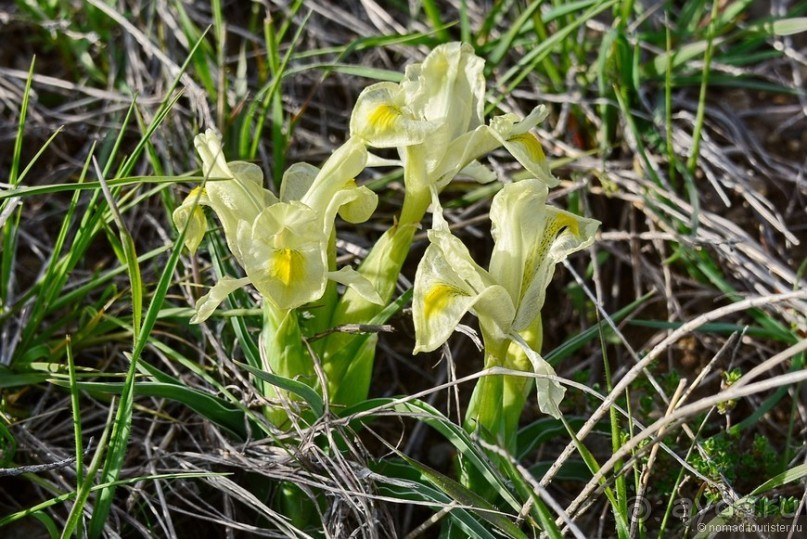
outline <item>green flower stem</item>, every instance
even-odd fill
[[[367,339],[367,335],[357,335],[337,332],[326,337],[321,358],[324,371],[328,380],[329,397],[332,403],[348,405],[357,403],[365,399],[369,391],[369,380],[373,362],[373,349],[368,352],[362,350]],[[394,292],[398,275],[409,251],[417,226],[413,224],[404,225],[398,222],[380,238],[359,269],[360,273],[370,280],[385,303],[389,302]],[[336,307],[332,320],[332,326],[356,323],[365,323],[372,319],[384,306],[374,304],[364,299],[351,289],[348,289]],[[348,371],[352,371],[356,377],[350,379],[349,388],[341,388]]]
[[[336,282],[328,280],[323,296],[318,300],[307,306],[305,310],[311,315],[301,317],[300,323],[304,335],[311,336],[323,332],[329,329],[333,313],[336,308],[339,297]],[[328,271],[335,271],[337,266],[336,261],[336,231],[332,230],[328,245]],[[318,339],[310,342],[311,349],[318,357],[322,357],[325,343],[328,339]]]
[[[276,375],[291,379],[296,379],[313,387],[316,378],[311,359],[304,347],[296,310],[283,310],[275,306],[269,301],[263,301],[263,326],[261,334],[261,350],[264,369]],[[284,408],[278,407],[267,407],[265,415],[273,424],[279,427],[287,426],[288,418]],[[279,389],[268,383],[258,382],[266,399],[291,399],[292,395]]]
[[[307,495],[298,485],[291,481],[283,481],[277,493],[277,500],[281,514],[288,518],[292,526],[300,530],[309,529],[317,525],[321,519],[322,509],[317,509],[318,502]],[[317,499],[324,503],[323,497],[320,494]]]
[[[420,145],[407,147],[405,152],[406,162],[404,173],[405,195],[399,223],[403,225],[412,224],[420,224],[431,202],[432,195],[431,186],[426,168],[424,152]]]
[[[519,420],[534,383],[532,378],[517,376],[504,376],[503,388],[502,409],[505,447],[512,453],[516,451],[515,444]],[[510,343],[505,358],[503,366],[510,369],[528,372],[532,371],[532,365],[522,348],[515,343]],[[539,314],[535,319],[530,327],[520,333],[520,335],[531,349],[537,351],[541,349],[543,333],[541,316]]]
[[[330,402],[339,406],[350,407],[367,399],[371,382],[376,348],[378,339],[377,335],[351,335],[352,339],[346,342],[347,347],[333,358],[336,359],[327,364],[338,368],[333,370],[334,375],[328,375],[329,394]]]
[[[529,394],[533,387],[533,381],[530,377],[506,376],[488,376],[481,378],[474,389],[465,418],[464,427],[469,433],[478,432],[481,438],[490,443],[500,445],[514,454],[519,420]],[[532,364],[520,346],[509,341],[498,342],[486,337],[483,331],[486,352],[485,369],[497,366],[528,372],[532,370]],[[489,499],[494,493],[487,481],[470,463],[460,461],[461,470],[460,479],[463,485],[484,497]],[[541,317],[537,316],[529,328],[522,331],[520,335],[533,350],[540,350],[542,339],[542,328]]]
[[[502,445],[505,433],[502,412],[502,404],[505,376],[497,375],[491,375],[480,378],[475,387],[465,417],[463,426],[469,433],[478,433],[480,437],[488,443]],[[459,461],[460,475],[460,482],[466,487],[486,499],[491,499],[494,495],[493,489],[486,478],[469,462],[460,457]],[[483,329],[483,340],[485,344],[485,369],[502,366],[508,347],[508,341],[488,338]]]
[[[431,191],[420,146],[406,147],[406,166],[404,171],[405,195],[400,218],[376,243],[358,270],[365,277],[372,283],[385,305],[378,305],[370,302],[351,289],[347,290],[337,305],[331,318],[331,325],[335,327],[346,324],[367,323],[389,303],[394,293],[398,277],[408,254],[415,234],[431,202]],[[374,359],[375,337],[369,338],[365,335],[335,333],[327,337],[321,349],[323,368],[328,380],[329,397],[332,403],[349,406],[367,398]],[[349,380],[349,384],[343,384],[343,380]]]
[[[464,427],[468,432],[479,432],[482,438],[491,443],[501,443],[501,438],[504,433],[503,429],[502,404],[504,384],[504,376],[496,375],[481,377],[475,387],[465,416]],[[509,341],[489,338],[483,329],[483,340],[485,344],[485,361],[484,368],[503,367],[508,348]]]

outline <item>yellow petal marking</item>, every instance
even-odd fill
[[[279,281],[284,285],[288,287],[293,280],[300,280],[305,271],[305,260],[302,254],[295,250],[286,248],[275,251],[270,260],[269,267],[269,273],[270,277]]]
[[[401,115],[401,112],[395,107],[389,104],[384,103],[375,108],[369,116],[368,121],[374,128],[380,131],[385,131],[393,128]]]
[[[460,290],[450,285],[443,283],[438,283],[429,289],[424,296],[424,316],[427,320],[431,318],[437,313],[443,311],[450,302],[454,296],[461,295],[466,295]]]
[[[522,282],[522,293],[526,288],[529,281],[533,278],[537,268],[545,257],[550,247],[564,228],[568,228],[576,237],[580,237],[579,223],[573,216],[563,213],[558,213],[552,220],[547,223],[541,242],[528,256],[525,262],[525,269]]]
[[[572,216],[561,212],[553,222],[550,236],[553,238],[560,232],[562,228],[568,228],[576,237],[580,237],[579,222]]]
[[[516,135],[507,140],[509,142],[513,142],[519,144],[524,147],[532,161],[540,163],[546,159],[541,145],[536,136],[531,133],[524,133],[522,134]]]

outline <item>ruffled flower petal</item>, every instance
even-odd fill
[[[350,136],[360,138],[372,147],[381,148],[401,147],[423,143],[435,127],[428,122],[412,115],[405,102],[400,87],[395,83],[381,82],[370,86],[364,89],[359,96],[353,110],[350,123]]]
[[[541,411],[557,419],[561,417],[559,406],[562,401],[565,394],[566,390],[558,381],[547,378],[549,376],[556,377],[557,375],[551,365],[539,354],[523,341],[517,334],[511,336],[512,340],[518,344],[526,354],[532,365],[533,372],[538,375],[535,379],[535,383],[538,403]]]
[[[239,224],[237,240],[243,259],[243,265],[248,277],[261,294],[281,309],[289,310],[319,299],[324,292],[327,278],[327,258],[326,254],[327,238],[324,238],[315,212],[299,202],[285,203],[281,202],[265,209],[252,224],[243,221]]]
[[[467,312],[473,311],[479,318],[484,330],[499,339],[504,337],[512,321],[514,308],[504,289],[493,282],[488,272],[474,262],[464,244],[450,232],[436,213],[436,227],[429,231],[430,243],[416,271],[413,302],[413,317],[416,333],[415,353],[434,350],[446,341]]]
[[[329,279],[353,289],[362,297],[368,301],[382,306],[384,302],[371,282],[365,277],[350,267],[344,267],[339,270],[328,272],[327,277]]]
[[[209,292],[200,298],[195,305],[196,311],[195,315],[190,319],[190,323],[197,324],[205,321],[226,298],[231,293],[236,290],[245,286],[250,283],[250,278],[245,278],[236,279],[224,276],[212,288]]]
[[[174,223],[178,230],[185,230],[184,243],[185,246],[192,255],[196,252],[207,230],[207,223],[202,206],[210,204],[204,188],[195,187],[185,199],[181,205],[175,209],[172,215]]]

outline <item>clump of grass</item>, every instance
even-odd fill
[[[758,517],[802,512],[804,415],[805,254],[803,162],[794,147],[805,122],[801,84],[803,7],[784,13],[758,13],[750,2],[708,3],[695,1],[649,10],[635,2],[499,4],[489,11],[472,1],[454,9],[429,1],[417,13],[387,2],[370,11],[294,2],[284,8],[176,2],[167,12],[125,1],[117,8],[93,1],[86,12],[70,2],[19,2],[5,31],[35,35],[18,52],[30,73],[0,53],[0,135],[11,151],[0,154],[0,327],[0,527],[66,536],[173,536],[191,529],[268,536],[430,536],[444,521],[466,535],[640,536],[689,533],[708,508],[722,520],[729,505],[750,504]],[[191,138],[205,126],[222,131],[228,157],[258,162],[273,185],[292,161],[321,162],[344,138],[350,108],[365,84],[395,78],[404,64],[420,60],[435,45],[460,38],[487,60],[489,110],[524,112],[545,101],[553,113],[540,134],[562,184],[554,204],[604,221],[591,252],[567,263],[550,292],[543,351],[569,389],[560,421],[527,408],[513,455],[484,443],[458,426],[482,361],[470,339],[458,338],[429,359],[411,356],[412,336],[405,310],[385,321],[397,331],[383,334],[370,399],[347,410],[332,410],[300,386],[282,380],[302,397],[288,402],[293,427],[281,432],[263,419],[255,385],[259,313],[249,292],[237,293],[213,324],[189,327],[190,306],[210,274],[235,270],[223,240],[213,234],[197,257],[186,256],[168,218],[181,198],[180,180],[195,181]],[[474,252],[483,260],[491,248],[485,218],[493,190],[456,184],[445,204],[454,230],[477,245]],[[314,526],[289,524],[277,499],[278,486],[293,484],[319,515]],[[498,497],[486,501],[458,484],[451,454],[475,462]],[[365,178],[382,197],[379,215],[391,223],[400,209],[400,176]],[[354,228],[338,246],[341,261],[359,260],[381,231]],[[409,290],[423,238],[419,238],[398,287]],[[498,154],[491,161],[506,176],[513,168]],[[315,424],[304,421],[310,407],[323,411]]]

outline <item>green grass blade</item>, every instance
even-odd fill
[[[129,367],[121,393],[121,403],[115,419],[115,426],[110,443],[108,456],[102,474],[103,480],[111,485],[117,480],[126,454],[131,426],[133,402],[135,391],[135,376],[139,359],[149,340],[150,333],[157,319],[172,280],[173,274],[178,262],[183,243],[181,236],[174,247],[158,282],[133,348],[129,361]],[[89,525],[88,534],[91,538],[99,537],[109,512],[114,494],[114,485],[100,491],[94,512]]]
[[[13,435],[7,426],[2,422],[0,422],[0,466],[5,467],[11,463],[16,452],[17,447],[17,443]],[[4,380],[4,376],[0,376],[0,380]]]
[[[18,387],[34,385],[43,382],[48,378],[48,374],[42,373],[24,373],[20,374],[12,373],[6,366],[0,366],[0,389],[6,389]],[[45,348],[45,353],[48,351]]]
[[[512,494],[507,487],[506,482],[490,463],[488,457],[482,453],[478,444],[473,441],[468,433],[461,427],[452,422],[432,406],[416,399],[403,402],[399,399],[380,398],[369,400],[344,410],[340,415],[348,419],[355,414],[362,417],[361,421],[366,421],[366,415],[372,416],[371,411],[380,411],[389,408],[413,418],[429,426],[438,432],[449,442],[453,445],[466,461],[472,464],[510,507],[517,511],[520,510],[521,504]]]
[[[103,457],[105,453],[110,436],[114,428],[113,418],[115,414],[115,403],[114,398],[110,405],[108,416],[105,426],[84,480],[79,482],[79,486],[76,491],[75,501],[71,509],[61,535],[62,539],[70,537],[79,525],[82,514],[86,503],[92,490],[93,482],[101,466]],[[78,386],[71,383],[71,389]],[[101,527],[103,527],[104,522],[101,522]]]
[[[794,17],[790,18],[753,23],[745,30],[751,32],[757,31],[767,36],[789,36],[807,32],[807,17]]]
[[[79,203],[80,191],[76,190],[73,194],[55,242],[50,260],[43,278],[34,288],[36,292],[33,305],[30,310],[30,317],[24,331],[23,342],[30,342],[31,336],[40,326],[49,311],[48,307],[62,292],[71,268],[64,263],[65,259],[61,257]],[[83,183],[96,145],[92,144],[88,155],[78,179],[79,184]]]
[[[106,178],[112,174],[112,170],[115,162],[115,159],[126,135],[128,126],[133,113],[136,109],[136,99],[133,98],[131,103],[124,117],[121,122],[121,126],[116,137],[112,140],[110,149],[108,153],[102,157],[105,163],[102,172],[99,176],[99,184],[103,185],[100,177]]]
[[[807,477],[807,464],[801,464],[790,469],[768,480],[753,490],[750,494],[752,496],[758,495],[783,486],[790,483],[801,480],[802,478]]]
[[[755,497],[771,490],[776,489],[793,482],[801,480],[807,476],[807,464],[801,464],[790,469],[766,481],[753,490],[749,495],[742,498],[726,508],[720,513],[703,526],[698,526],[700,531],[695,537],[695,539],[703,539],[710,537],[709,532],[729,523],[734,522],[738,511],[744,508],[753,507],[754,503]]]
[[[188,57],[181,66],[171,84],[166,91],[166,95],[171,96],[170,98],[163,101],[155,114],[153,119],[132,152],[120,167],[116,176],[121,177],[129,176],[143,151],[147,147],[147,142],[166,118],[169,113],[182,96],[181,92],[175,92],[178,86],[182,76],[187,69],[207,32],[205,31],[189,52]]]
[[[310,407],[317,418],[321,417],[324,412],[324,403],[321,396],[313,389],[304,383],[294,380],[282,377],[246,364],[236,362],[236,364],[243,368],[252,374],[257,378],[270,384],[295,394],[302,398]]]
[[[503,464],[506,470],[506,476],[512,481],[515,488],[521,495],[523,499],[532,500],[532,505],[530,509],[530,513],[536,521],[531,523],[535,528],[538,523],[542,532],[553,539],[560,539],[564,537],[554,518],[539,494],[525,479],[522,475],[522,470],[527,474],[531,474],[531,470],[525,470],[521,467],[517,468],[514,463],[507,459],[503,459]],[[532,477],[537,476],[532,473]]]
[[[185,473],[175,473],[155,474],[116,481],[113,483],[103,483],[90,487],[90,493],[94,493],[106,489],[123,485],[127,485],[149,480],[174,479],[188,479],[218,477],[223,477],[231,474],[226,473],[204,472],[189,472]],[[77,492],[71,491],[57,496],[26,509],[7,515],[0,517],[0,528],[9,524],[15,522],[42,510],[58,505],[76,498]]]
[[[571,356],[571,355],[600,334],[600,332],[610,332],[610,327],[607,320],[602,320],[595,325],[585,330],[562,344],[543,356],[547,361],[554,365]],[[616,323],[620,322],[646,302],[655,293],[651,291],[635,300],[612,315],[611,320]]]
[[[17,129],[17,133],[14,145],[9,173],[9,183],[12,187],[16,186],[19,180],[19,175],[21,155],[23,146],[24,133],[29,105],[34,72],[35,58],[32,58],[24,91],[23,93]]]
[[[45,528],[51,538],[52,539],[58,538],[60,536],[59,529],[55,522],[47,513],[40,511],[36,511],[30,514],[34,519],[38,520]]]
[[[541,445],[561,436],[566,434],[566,429],[564,425],[560,420],[548,417],[537,420],[523,427],[518,431],[517,442],[517,452],[516,457],[518,461],[524,460]],[[587,418],[583,417],[568,417],[564,419],[572,428],[577,429],[581,427],[585,422]],[[596,427],[594,431],[603,434],[608,434],[610,430],[607,424],[603,422]]]
[[[210,63],[206,60],[213,57],[213,50],[211,45],[203,39],[204,34],[210,29],[200,31],[191,19],[184,7],[184,3],[179,0],[175,0],[172,4],[172,9],[179,19],[179,25],[188,42],[198,44],[198,48],[201,49],[201,54],[191,54],[194,77],[199,80],[209,96],[216,96],[216,85],[210,67]]]
[[[242,439],[247,439],[247,416],[243,410],[215,396],[198,389],[175,383],[155,382],[146,382],[140,381],[135,383],[132,392],[137,396],[158,397],[181,403]],[[125,383],[119,382],[77,382],[76,387],[80,390],[94,396],[117,395],[122,395],[126,387]],[[64,380],[51,378],[50,382],[58,386],[68,386]]]
[[[254,130],[250,133],[250,122],[245,122],[241,135],[242,151],[245,142],[251,138],[252,142],[246,155],[247,159],[254,159],[257,153],[267,113],[271,106],[272,114],[272,131],[274,166],[273,175],[275,183],[279,185],[285,166],[285,153],[291,133],[283,134],[284,114],[281,95],[279,91],[281,81],[299,41],[303,35],[303,31],[310,16],[310,12],[301,23],[281,61],[279,49],[280,43],[275,40],[280,38],[275,35],[271,20],[266,22],[265,29],[268,52],[273,79],[272,83],[260,104],[259,113]]]
[[[693,138],[692,147],[687,163],[687,168],[690,174],[694,175],[697,163],[700,153],[700,147],[705,119],[706,99],[713,52],[716,28],[715,20],[717,16],[719,7],[719,3],[713,2],[711,15],[707,33],[706,48],[704,54],[704,64],[702,74],[702,78],[692,138]],[[694,209],[693,214],[697,214],[697,208]]]
[[[450,37],[441,17],[442,8],[433,0],[422,0],[422,7],[436,35],[441,42],[446,42],[450,40]]]
[[[789,394],[792,388],[788,386],[783,386],[778,388],[760,404],[756,406],[750,414],[741,421],[732,426],[727,429],[728,433],[733,436],[739,436],[742,431],[757,425],[759,421],[785,397]],[[794,357],[788,370],[790,372],[796,372],[805,367],[805,361],[804,354],[799,354]]]
[[[627,517],[628,513],[627,500],[627,484],[625,476],[620,473],[624,463],[620,460],[615,464],[614,469],[616,476],[614,487],[615,492],[608,496],[617,524],[617,532],[620,539],[627,539],[630,535],[627,531]],[[619,415],[615,407],[611,407],[609,411],[609,418],[611,445],[612,454],[616,454],[622,445],[622,429]],[[600,331],[600,343],[602,351],[602,361],[606,387],[609,394],[613,393],[613,387],[611,369],[605,336],[605,331]],[[587,448],[580,442],[577,447],[590,467],[594,464],[594,456],[587,453]],[[630,405],[630,399],[626,389],[626,401]],[[598,320],[601,314],[597,311]],[[564,420],[564,426],[569,425]],[[592,467],[592,472],[597,471]]]
[[[72,417],[75,442],[76,471],[77,490],[80,490],[82,484],[85,480],[85,472],[83,459],[84,455],[81,419],[81,411],[80,392],[77,385],[76,368],[69,335],[66,340],[66,352],[68,363]],[[79,537],[83,535],[80,518],[75,522],[76,535]],[[76,510],[80,512],[82,508]]]
[[[789,344],[793,344],[797,341],[795,337],[791,332],[783,331],[777,327],[764,327],[756,325],[743,325],[728,323],[708,323],[698,328],[695,332],[707,334],[715,334],[728,335],[739,332],[743,332],[747,335],[757,338],[779,341]],[[658,329],[665,329],[674,330],[681,327],[684,323],[655,320],[634,319],[627,322],[630,325]]]
[[[606,0],[595,4],[581,15],[575,18],[571,24],[562,28],[533,48],[510,69],[504,74],[500,82],[510,92],[522,82],[550,53],[556,47],[562,44],[581,26],[594,17],[616,4],[616,0]]]
[[[387,459],[373,464],[380,476],[379,481],[381,492],[399,500],[424,503],[436,509],[444,509],[450,507],[453,499],[440,490],[424,483],[417,470],[408,464]],[[468,508],[461,506],[451,507],[448,516],[453,527],[459,528],[467,537],[483,539],[499,539],[500,534],[494,535],[490,528],[469,512]]]
[[[122,249],[120,255],[122,264],[126,267],[131,289],[133,320],[133,337],[136,342],[139,337],[139,331],[142,323],[143,291],[142,278],[138,261],[134,240],[130,234],[111,192],[96,162],[96,170],[101,188],[113,217],[118,227]]]
[[[533,2],[521,13],[516,21],[512,23],[510,27],[503,37],[499,39],[494,49],[487,55],[486,60],[495,65],[499,64],[511,48],[517,36],[525,27],[532,17],[535,12],[540,10],[543,3],[542,1]]]
[[[226,68],[225,55],[227,32],[222,11],[222,4],[221,0],[211,0],[211,9],[213,16],[213,23],[214,35],[216,46],[215,64],[218,68],[217,92],[214,94],[216,98],[216,120],[219,131],[224,132],[226,113],[226,101],[228,82],[226,74]]]
[[[22,182],[45,151],[55,139],[63,131],[63,127],[59,127],[53,132],[45,142],[37,151],[16,179],[15,183],[11,183],[16,187]]]
[[[86,181],[82,178],[79,182],[30,186],[21,186],[11,189],[0,191],[0,201],[12,198],[32,198],[50,194],[75,191],[98,191],[101,186],[100,182],[94,181]],[[205,179],[201,176],[184,175],[180,176],[135,176],[115,178],[106,180],[107,186],[112,187],[136,186],[148,184],[174,184],[179,181],[186,182],[200,182]],[[87,159],[93,156],[91,151]],[[209,181],[217,181],[212,179]]]
[[[627,510],[621,512],[620,507],[624,505],[614,493],[612,488],[606,484],[604,477],[601,482],[604,493],[612,508],[612,514],[615,516],[617,536],[621,539],[630,537]],[[574,431],[565,419],[561,417],[562,420],[580,455],[592,474],[596,474],[600,467],[595,457],[589,450],[577,437]]]
[[[4,204],[0,209],[0,214],[6,214],[7,210],[13,212],[9,219],[2,223],[2,241],[3,251],[0,260],[0,305],[5,306],[11,303],[11,281],[17,242],[17,232],[21,211],[21,207],[11,208]],[[18,185],[20,164],[24,135],[24,131],[29,104],[35,62],[32,58],[22,99],[16,137],[11,160],[8,183],[12,189]]]
[[[470,508],[469,511],[512,539],[526,539],[527,537],[512,521],[498,511],[495,507],[471,490],[446,476],[398,452],[398,456],[403,459],[420,473],[424,479],[450,497],[452,501],[457,502],[464,507]]]

